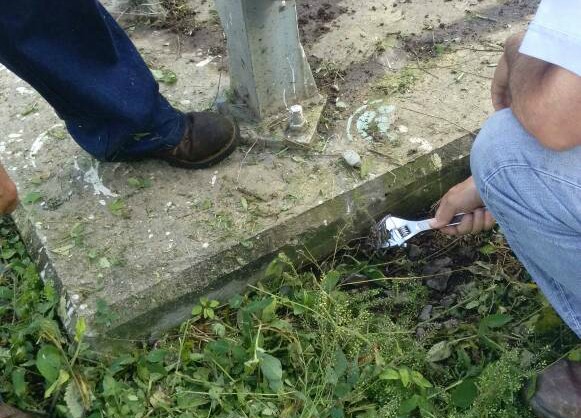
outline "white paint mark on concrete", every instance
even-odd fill
[[[16,88],[17,93],[21,94],[22,95],[29,95],[34,93],[34,90],[32,90],[22,86]]]
[[[62,127],[63,125],[59,123],[52,126],[48,129],[40,134],[34,141],[31,146],[29,151],[28,158],[31,162],[32,166],[35,168],[37,167],[36,162],[36,156],[44,145],[49,136],[48,133],[53,129],[58,127]]]
[[[432,152],[434,148],[426,139],[418,137],[413,137],[409,138],[409,140],[412,144],[417,145],[416,149],[422,153],[427,153]]]
[[[215,58],[218,58],[215,56],[210,56],[208,57],[202,61],[197,63],[196,66],[197,67],[203,67],[207,65],[212,62]]]
[[[384,104],[384,100],[375,100],[359,108],[349,117],[347,125],[347,135],[349,140],[353,142],[353,121],[356,120],[355,125],[355,129],[357,136],[368,141],[377,140],[381,138],[388,139],[388,133],[396,118],[396,108],[394,105]]]
[[[118,195],[114,193],[107,187],[103,183],[102,179],[99,175],[98,170],[99,166],[99,162],[96,162],[94,166],[92,161],[91,166],[88,170],[84,171],[81,169],[76,158],[75,158],[74,162],[74,166],[76,170],[81,171],[83,177],[83,181],[93,188],[94,195],[102,195],[108,197],[117,197]],[[102,200],[98,202],[105,206],[106,202]]]

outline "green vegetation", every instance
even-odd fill
[[[20,240],[7,220],[1,222],[0,304],[0,394],[6,402],[27,410],[45,411],[57,417],[232,417],[332,417],[437,417],[468,418],[531,417],[519,395],[527,378],[574,348],[576,340],[543,301],[498,234],[459,240],[436,238],[421,244],[425,252],[413,261],[403,252],[392,253],[386,261],[371,261],[351,250],[337,255],[310,270],[297,271],[283,255],[271,264],[262,283],[225,303],[204,299],[193,310],[191,319],[156,342],[144,342],[126,352],[99,352],[85,344],[86,324],[79,320],[73,341],[66,340],[55,316],[58,298],[51,284],[43,285]],[[448,290],[442,294],[427,288],[420,277],[426,266],[445,254],[455,260]],[[100,300],[98,319],[104,328],[115,320],[114,313]],[[418,315],[428,303],[434,306],[431,314],[418,320]]]
[[[418,71],[412,68],[407,67],[394,74],[387,74],[373,86],[374,89],[386,95],[403,94],[409,92],[418,80]]]

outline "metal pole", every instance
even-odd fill
[[[308,62],[299,38],[296,0],[216,0],[216,4],[227,39],[229,53],[231,86],[238,98],[246,104],[254,116],[260,119],[285,111],[289,111],[291,107],[309,99],[320,97]]]

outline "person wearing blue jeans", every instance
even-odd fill
[[[479,232],[492,227],[496,219],[512,249],[556,311],[577,336],[581,338],[581,24],[581,4],[565,0],[543,0],[533,22],[526,33],[512,36],[506,41],[504,53],[497,67],[492,85],[492,101],[496,112],[485,123],[475,141],[471,154],[472,177],[451,189],[441,200],[433,226],[453,235]],[[541,418],[566,418],[581,417],[581,364],[562,359],[539,376],[537,391],[531,401],[532,410]],[[459,212],[471,212],[459,226],[446,228],[453,215]]]
[[[64,120],[71,135],[80,146],[95,158],[104,161],[120,161],[156,158],[184,168],[205,168],[227,157],[237,145],[238,129],[234,121],[214,113],[202,112],[185,114],[174,109],[159,92],[158,85],[144,61],[124,31],[97,0],[3,0],[0,12],[0,62],[31,85],[52,105],[59,116]],[[0,168],[0,212],[7,212],[15,207],[15,190],[4,170]]]

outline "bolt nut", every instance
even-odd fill
[[[306,120],[303,113],[303,109],[301,105],[294,105],[290,107],[289,124],[289,128],[291,131],[298,132],[302,131],[306,125]]]

